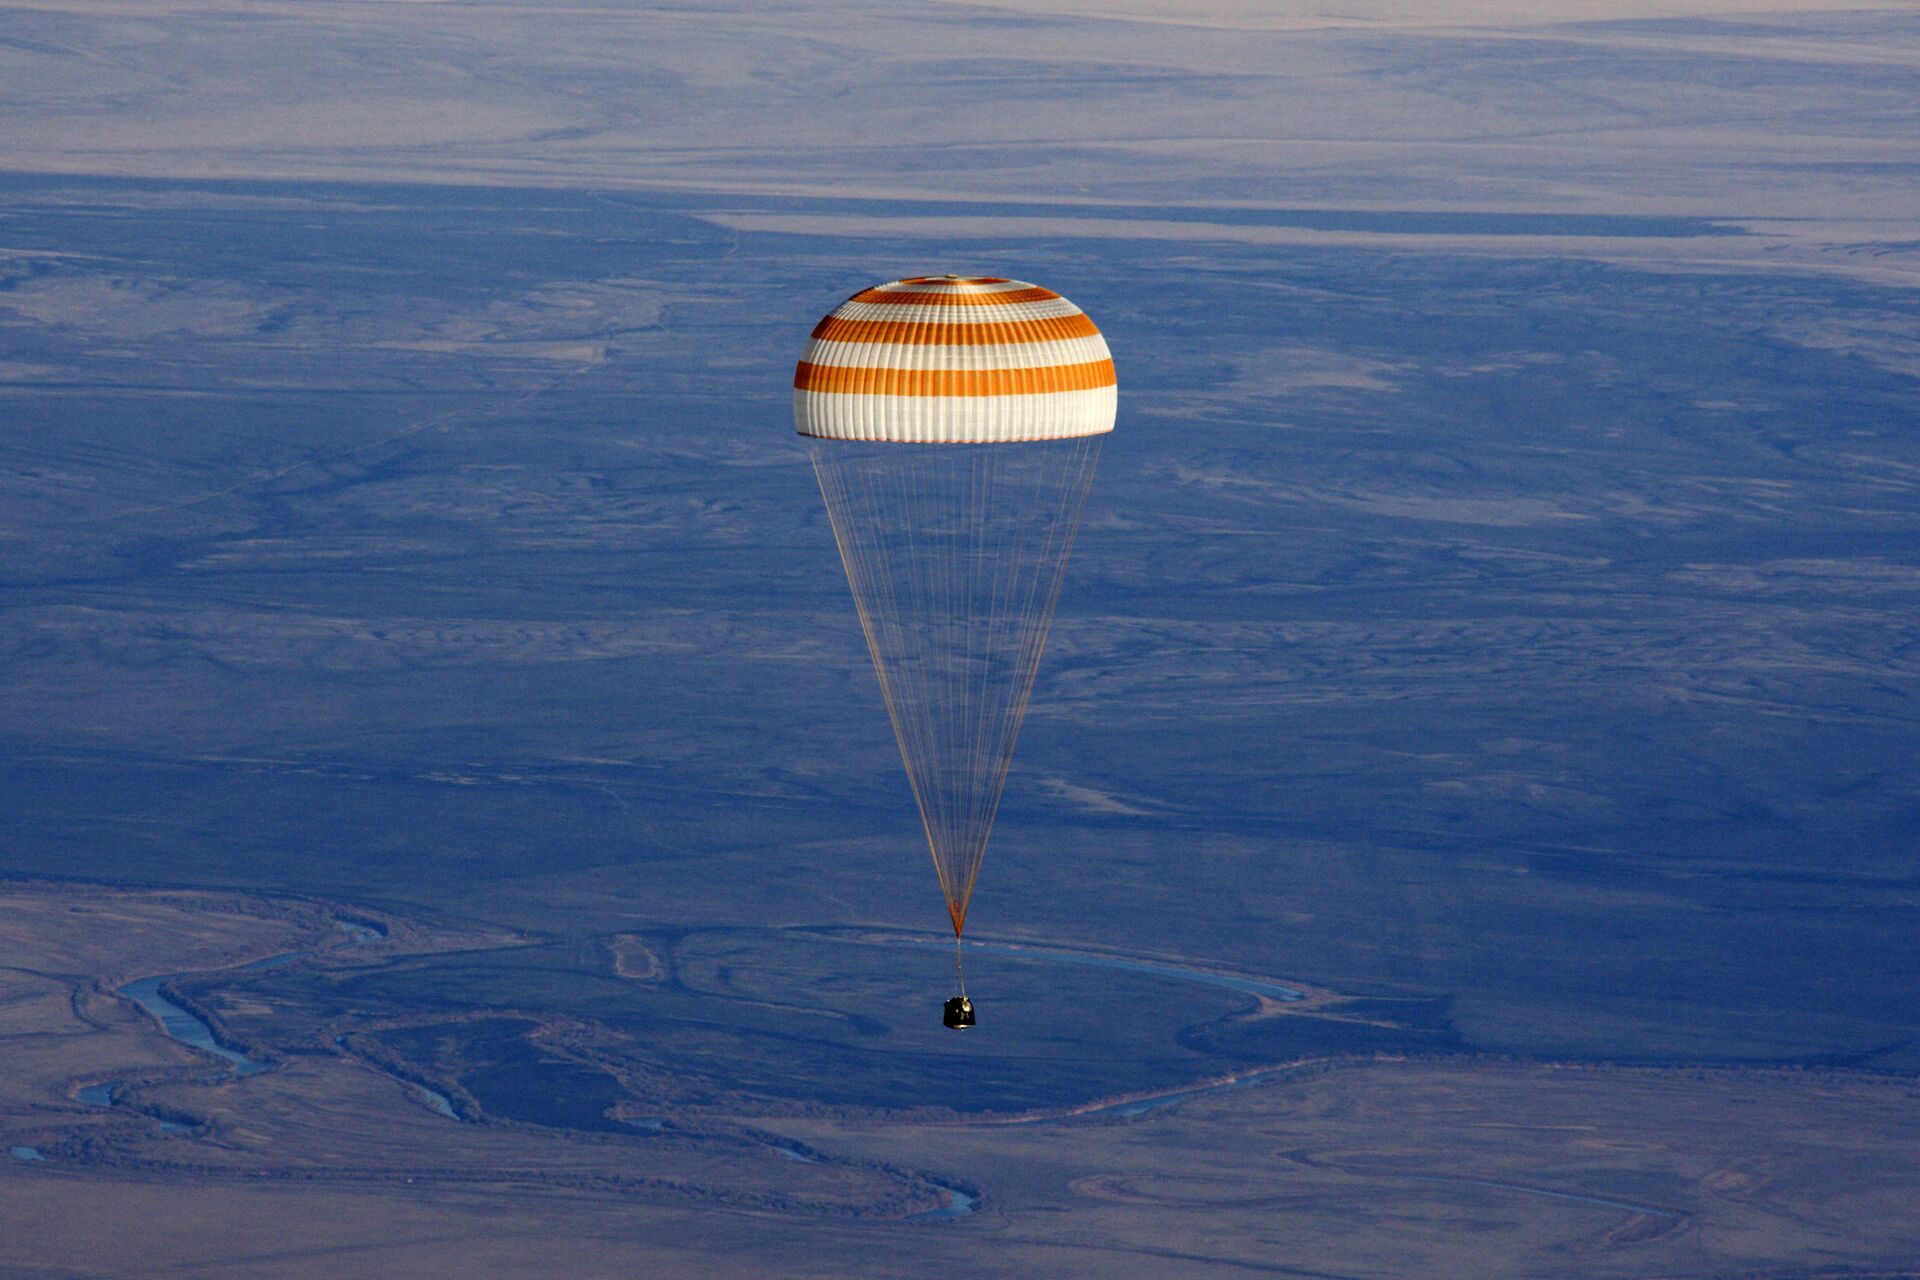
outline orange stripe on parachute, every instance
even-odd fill
[[[825,393],[910,396],[1003,396],[1091,390],[1116,385],[1114,365],[1110,359],[1079,364],[1004,370],[908,370],[884,368],[824,366],[800,361],[792,384],[798,390]]]
[[[1060,295],[1046,288],[1031,288],[996,292],[962,293],[893,291],[875,288],[864,290],[852,296],[848,301],[859,303],[934,306],[997,306],[1059,299]]]
[[[812,330],[812,338],[841,342],[963,346],[1033,343],[1097,336],[1100,332],[1086,314],[1031,320],[963,324],[843,319],[828,315]]]

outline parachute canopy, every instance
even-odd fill
[[[812,460],[957,938],[961,932],[1064,578],[1068,554],[1097,462],[1101,438],[1115,423],[1116,391],[1111,354],[1089,318],[1059,295],[1023,282],[995,278],[919,277],[862,290],[820,322],[795,374],[794,407],[798,431],[812,440]]]
[[[1052,291],[1025,282],[989,277],[948,277],[904,279],[857,292],[817,324],[794,377],[794,413],[799,434],[818,438],[906,443],[996,443],[1074,438],[1109,432],[1116,416],[1116,383],[1112,357],[1099,331],[1079,308]]]

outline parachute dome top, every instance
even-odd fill
[[[798,434],[825,439],[878,442],[983,444],[1073,439],[1108,433],[1115,424],[1117,393],[1114,365],[1105,341],[1088,316],[1056,292],[1025,282],[996,277],[912,277],[860,290],[820,321],[795,371],[794,414]]]

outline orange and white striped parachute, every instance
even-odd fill
[[[1078,307],[1050,290],[1018,280],[947,277],[910,278],[861,290],[818,323],[794,377],[794,411],[799,434],[821,438],[909,443],[1001,443],[1085,437],[1111,431],[1116,413],[1116,379],[1110,352],[1098,329]]]
[[[1117,406],[1114,366],[1105,341],[1086,314],[1050,290],[1012,279],[915,277],[859,291],[818,323],[794,376],[794,415],[799,434],[809,437],[812,460],[958,942],[998,808],[1104,435],[1113,429]]]

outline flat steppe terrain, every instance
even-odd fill
[[[1819,1255],[1831,1273],[1895,1275],[1919,1246],[1920,1135],[1914,1082],[1839,1070],[1669,1069],[1497,1060],[1458,1054],[1344,1053],[1169,1076],[1163,1063],[1107,1064],[1119,1094],[1014,1114],[916,1110],[807,1104],[769,1094],[767,1063],[752,1056],[670,1054],[638,1074],[630,1035],[557,1009],[456,1006],[401,1024],[310,1000],[448,956],[530,958],[548,947],[529,937],[297,901],[15,882],[0,897],[8,924],[0,950],[0,1034],[11,1068],[0,1090],[0,1211],[10,1225],[1,1259],[25,1274],[338,1274],[342,1267],[435,1277],[555,1265],[573,1276],[641,1272],[828,1275],[877,1266],[898,1275],[951,1275],[951,1249],[964,1247],[978,1275],[1162,1275],[1251,1273],[1356,1276],[1566,1273],[1619,1276],[1804,1274],[1793,1260]],[[633,978],[640,938],[607,939],[604,977],[629,988],[626,1015],[643,1020],[698,989],[711,1024],[738,1025],[756,993],[703,988],[701,957],[661,944]],[[110,986],[151,970],[176,974],[169,988],[264,1069],[247,1074],[175,1040]],[[1251,995],[1228,1000],[1224,1022],[1358,1017],[1366,1005],[1316,991],[1301,1013]],[[788,978],[794,958],[763,938],[732,937],[726,950],[741,983]],[[1196,1029],[1165,1024],[1143,1058],[1166,1057]],[[794,1029],[794,1054],[818,1059],[850,1051]],[[235,1027],[305,1027],[298,1040],[238,1038]],[[1086,1059],[1116,1051],[1096,1034],[1068,1050]]]

